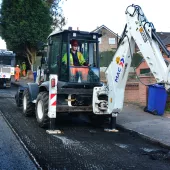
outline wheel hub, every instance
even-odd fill
[[[42,101],[38,101],[37,108],[38,118],[41,119],[43,118],[43,106]]]
[[[25,111],[27,106],[27,101],[26,96],[24,96],[23,101],[23,107]]]

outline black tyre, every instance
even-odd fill
[[[23,102],[22,100],[23,114],[26,116],[32,116],[35,112],[35,104],[30,101],[30,99],[29,90],[27,89],[25,89],[23,93]]]
[[[152,113],[154,115],[158,115],[158,114],[157,110],[153,110]]]
[[[15,94],[15,99],[17,107],[21,107],[22,105],[20,101],[18,91],[17,92],[16,96]]]
[[[39,126],[43,128],[48,127],[49,123],[48,111],[49,95],[47,91],[43,91],[45,92],[40,92],[38,95],[36,105],[36,118],[39,125]]]

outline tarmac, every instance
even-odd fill
[[[143,111],[143,107],[131,104],[124,104],[124,107],[122,112],[118,115],[117,120],[117,127],[125,129],[125,130],[134,132],[142,137],[143,137],[160,145],[167,148],[170,148],[170,113],[166,113],[161,116],[151,114]],[[4,137],[5,140],[9,140],[9,132],[11,137],[12,135],[12,141],[17,142],[15,143],[19,142],[17,138],[14,134],[10,132],[11,130],[10,125],[5,121],[4,120],[3,116],[0,116],[0,125],[4,127],[2,127],[0,133],[4,134],[0,134],[0,135]],[[29,82],[33,82],[33,80],[32,79],[28,79],[25,77],[21,77],[19,81],[20,82],[15,82],[13,77],[12,80],[12,84],[19,86],[23,86],[27,84]],[[28,157],[27,161],[28,165],[28,166],[32,166],[31,170],[36,168]],[[23,146],[20,146],[20,152],[21,152],[26,155],[26,154],[25,150]],[[3,144],[0,143],[0,148],[4,148]],[[8,133],[3,133],[2,129],[6,129],[3,131],[8,131]],[[13,143],[10,143],[11,147],[12,147]]]

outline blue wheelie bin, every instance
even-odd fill
[[[151,112],[152,114],[159,115],[163,115],[164,113],[165,108],[167,99],[167,93],[163,85],[156,84],[154,85],[149,85],[148,90],[148,96],[147,107],[145,107],[144,111]]]

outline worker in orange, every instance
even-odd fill
[[[81,52],[77,51],[78,47],[78,41],[76,40],[72,40],[71,43],[70,58],[70,65],[73,66],[89,66],[89,65],[85,60]],[[77,72],[82,72],[82,77],[83,75],[82,80],[83,78],[86,82],[87,81],[87,77],[89,69],[87,68],[76,67],[74,68],[75,67],[71,68],[71,72],[74,76]],[[63,56],[62,61],[63,63],[67,64],[67,53]]]
[[[20,75],[20,70],[19,65],[16,65],[15,70],[15,81],[19,81]]]
[[[22,74],[25,78],[26,74],[26,65],[24,61],[22,64]]]

